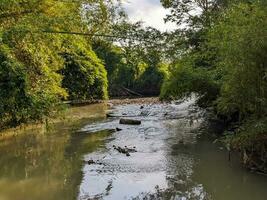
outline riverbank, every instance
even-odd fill
[[[33,130],[38,130],[37,132],[41,134],[45,132],[49,132],[49,130],[54,128],[57,124],[61,123],[62,124],[72,124],[80,120],[85,120],[97,118],[105,117],[105,111],[107,108],[107,102],[101,102],[103,103],[98,103],[81,106],[74,106],[66,108],[66,110],[55,118],[51,118],[46,120],[47,121],[42,122],[23,124],[17,127],[5,129],[5,130],[0,131],[0,141],[3,140],[8,139]]]
[[[64,112],[63,112],[55,118],[48,119],[43,122],[30,123],[21,125],[13,128],[8,128],[0,131],[0,141],[6,139],[16,136],[26,131],[35,130],[33,129],[43,130],[42,132],[52,127],[56,124],[62,122],[60,123],[65,123],[74,122],[78,120],[92,118],[97,117],[92,113],[91,108],[94,107],[98,108],[98,110],[102,109],[106,110],[108,107],[113,106],[135,104],[144,105],[160,103],[159,98],[155,97],[145,97],[143,98],[119,98],[107,100],[84,101],[74,102],[67,102],[70,106],[66,108]],[[97,116],[100,117],[104,117],[106,112],[102,112],[101,116]],[[83,107],[83,110],[81,111],[80,107]]]

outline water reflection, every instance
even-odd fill
[[[212,198],[210,199],[221,200],[226,200],[224,199],[233,200],[241,199],[244,200],[249,200],[253,199],[258,200],[263,200],[267,199],[267,192],[266,188],[267,184],[267,177],[249,172],[241,167],[239,157],[233,154],[231,162],[228,162],[228,156],[217,144],[212,144],[209,136],[203,135],[199,140],[195,147],[196,161],[193,174],[192,179],[202,184],[205,189]]]
[[[49,132],[43,128],[38,128],[24,131],[23,133],[10,139],[1,141],[0,148],[0,200],[24,200],[28,199],[33,200],[68,200],[76,199],[78,191],[78,185],[80,184],[82,177],[81,169],[83,165],[82,155],[93,151],[104,143],[104,139],[107,135],[106,134],[90,135],[75,134],[75,129],[79,128],[85,124],[94,122],[96,116],[96,119],[103,119],[105,107],[100,106],[92,106],[84,107],[79,110],[75,107],[69,114],[74,118],[69,118],[67,122],[58,123],[52,126]],[[82,111],[83,113],[80,120],[78,114]]]
[[[214,131],[211,127],[207,126],[203,117],[204,112],[192,105],[193,101],[188,101],[178,105],[149,105],[144,108],[148,110],[140,110],[138,105],[118,106],[114,112],[119,115],[123,113],[130,115],[142,120],[142,125],[137,127],[123,125],[119,125],[117,119],[110,120],[99,123],[87,125],[82,129],[93,132],[118,126],[123,130],[112,135],[109,140],[105,143],[105,150],[98,151],[85,155],[85,159],[101,159],[104,165],[85,165],[83,169],[83,180],[80,186],[79,200],[92,199],[148,199],[195,200],[256,199],[262,200],[266,198],[267,192],[265,189],[267,185],[267,181],[266,177],[260,177],[254,174],[251,174],[241,168],[237,159],[234,160],[230,163],[227,162],[227,152],[218,145],[211,142],[215,139],[211,137]],[[121,154],[112,148],[112,145],[121,146],[136,146],[138,151],[129,157]],[[215,125],[214,129],[219,129]],[[146,115],[142,115],[145,111]]]
[[[142,120],[142,124],[138,126],[119,125],[119,119],[104,119],[106,107],[100,104],[86,107],[73,108],[67,121],[53,125],[49,132],[44,128],[38,128],[24,131],[25,133],[0,142],[0,200],[72,200],[107,199],[118,200],[122,199],[205,200],[240,200],[265,200],[267,196],[267,177],[250,173],[240,167],[238,159],[233,159],[229,164],[226,152],[217,144],[212,144],[213,129],[207,126],[203,117],[204,112],[193,106],[194,101],[190,100],[181,104],[167,104],[145,105],[144,109],[140,109],[140,105],[117,106],[114,112],[120,115],[125,114]],[[136,147],[137,152],[128,157],[114,149],[112,145],[121,146]],[[89,164],[85,161],[91,160],[99,160],[99,164]],[[108,129],[121,128],[122,131],[112,133]]]

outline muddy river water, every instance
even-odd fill
[[[135,199],[194,200],[267,200],[267,177],[249,172],[241,167],[238,158],[233,157],[228,163],[228,154],[220,144],[212,142],[216,139],[215,133],[219,127],[210,125],[205,118],[205,112],[193,105],[193,99],[181,103],[163,104],[146,104],[142,110],[138,104],[114,106],[111,111],[116,115],[141,120],[141,125],[119,125],[119,118],[106,118],[105,113],[108,108],[103,104],[98,104],[81,107],[72,108],[68,114],[70,118],[49,127],[35,127],[19,131],[23,133],[0,140],[0,200],[77,200],[108,199],[112,200]],[[137,152],[131,152],[130,156],[120,153],[112,146],[135,148]],[[123,130],[114,132],[109,130],[119,128]],[[97,163],[88,163],[91,159]]]

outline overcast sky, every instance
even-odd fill
[[[169,11],[163,8],[161,4],[160,5],[160,0],[123,0],[123,5],[127,12],[130,19],[130,21],[134,22],[139,21],[143,21],[145,26],[151,26],[158,29],[162,31],[171,30],[175,29],[175,24],[169,23],[165,24],[163,19]]]

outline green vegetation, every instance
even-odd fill
[[[120,96],[127,95],[131,91],[145,95],[160,95],[162,99],[173,99],[190,97],[194,92],[198,97],[198,104],[203,107],[213,107],[217,116],[225,121],[239,127],[225,135],[225,140],[230,146],[243,152],[246,164],[251,168],[256,168],[267,173],[266,133],[267,107],[267,71],[266,67],[267,57],[267,5],[265,0],[161,0],[163,6],[171,10],[170,15],[165,20],[177,23],[177,30],[171,32],[163,33],[152,27],[144,27],[141,22],[130,23],[119,2],[104,0],[95,1],[91,0],[64,1],[48,0],[1,0],[0,6],[0,129],[16,126],[25,123],[44,120],[57,114],[61,109],[63,100],[83,100],[106,99],[110,96]]]
[[[62,82],[63,77],[60,71],[63,71],[69,75],[68,71],[69,61],[66,56],[68,53],[73,62],[80,67],[80,82],[88,81],[89,85],[98,91],[91,91],[93,97],[106,98],[106,93],[107,83],[105,79],[106,75],[104,68],[99,60],[92,51],[90,46],[84,40],[82,36],[77,36],[70,38],[66,35],[54,34],[47,32],[60,30],[62,31],[85,30],[86,24],[80,17],[81,3],[86,1],[68,4],[59,1],[45,0],[23,1],[15,0],[13,1],[1,1],[0,6],[0,22],[1,26],[0,33],[0,47],[1,57],[0,61],[1,81],[0,89],[1,93],[0,116],[1,116],[0,127],[14,126],[31,121],[42,120],[47,117],[55,115],[60,107],[61,101],[67,97],[74,98],[86,95],[76,95],[78,91],[73,90],[81,90],[78,86],[69,91],[68,82]],[[84,62],[83,70],[79,65],[80,62]],[[82,92],[86,93],[90,89],[86,88]],[[66,83],[66,87],[63,87],[62,83]],[[81,61],[86,59],[89,61]]]
[[[161,61],[161,53],[148,55],[150,46],[142,41],[145,34],[160,33],[154,29],[144,29],[140,23],[133,24],[127,23],[127,17],[118,2],[106,0],[95,1],[91,0],[63,1],[51,0],[5,0],[0,2],[0,129],[17,126],[23,123],[42,121],[57,115],[63,107],[61,103],[65,100],[83,100],[106,99],[110,96],[126,95],[124,88],[135,90],[145,95],[159,94],[162,81],[163,83],[165,65]],[[157,62],[149,62],[153,57],[158,59]]]
[[[266,65],[267,57],[267,6],[266,1],[259,0],[253,1],[238,0],[232,1],[186,1],[163,1],[163,5],[173,10],[172,15],[168,16],[167,19],[178,23],[187,23],[187,27],[179,32],[183,40],[180,53],[173,62],[171,73],[164,83],[161,93],[161,98],[178,98],[190,96],[193,92],[199,96],[199,102],[201,106],[213,106],[218,117],[223,119],[227,122],[236,124],[234,131],[227,132],[225,136],[225,142],[233,148],[240,150],[243,154],[245,164],[250,168],[256,169],[263,172],[267,172],[267,166],[266,162],[267,158],[266,144],[267,132],[266,122],[267,110],[267,81],[266,77],[267,71]],[[189,14],[195,7],[201,10],[200,14],[193,16]],[[177,31],[172,34],[177,36]]]
[[[98,56],[100,58],[104,61],[106,69],[108,73],[109,87],[109,94],[112,96],[123,96],[125,91],[123,87],[137,92],[145,96],[155,95],[159,95],[161,86],[168,70],[168,66],[166,60],[164,60],[164,53],[160,45],[163,41],[161,32],[151,27],[143,28],[141,23],[131,24],[124,20],[120,24],[116,24],[112,31],[112,35],[124,36],[121,38],[117,38],[115,42],[119,43],[115,45],[113,42],[100,40],[94,40],[92,44],[94,50]]]
[[[84,40],[76,40],[71,43],[66,51],[61,53],[61,55],[64,59],[64,66],[61,72],[62,76],[63,74],[62,87],[66,89],[69,95],[69,100],[73,100],[80,99],[78,100],[95,99],[105,99],[108,97],[107,90],[107,73],[104,66],[101,61],[92,50],[90,46],[86,47],[87,41],[83,39]],[[72,45],[70,49],[68,48]]]

